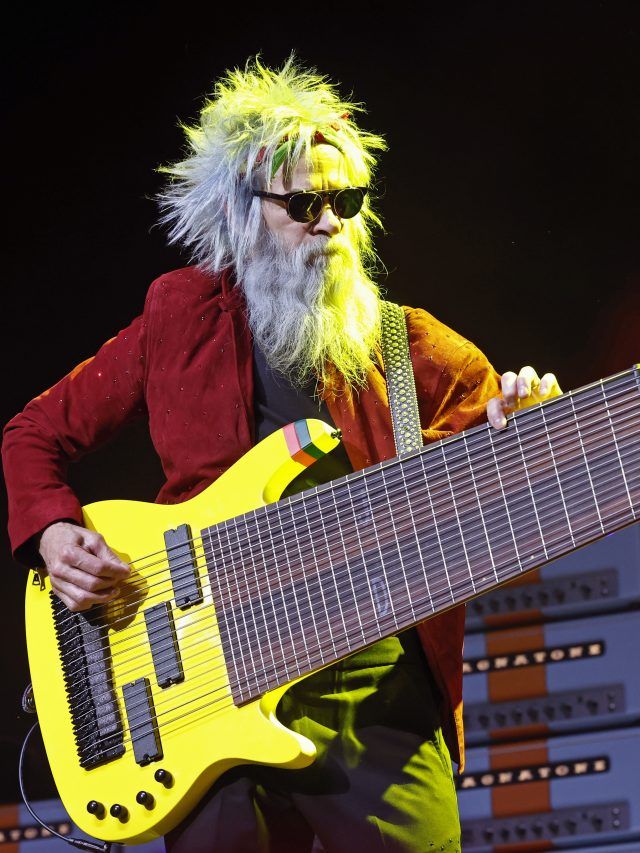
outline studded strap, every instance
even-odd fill
[[[384,300],[381,304],[381,337],[382,353],[387,385],[396,451],[400,454],[421,448],[423,444],[413,368],[410,357],[408,336],[404,312],[401,306]]]

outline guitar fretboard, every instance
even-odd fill
[[[473,597],[640,518],[640,376],[637,368],[511,415],[507,429],[499,431],[483,426],[201,531],[234,701],[242,703]]]

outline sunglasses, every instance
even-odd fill
[[[313,222],[320,216],[327,201],[329,202],[331,209],[335,216],[341,219],[348,219],[357,215],[362,208],[367,189],[363,187],[346,187],[348,188],[322,191],[298,191],[282,195],[258,190],[253,190],[253,195],[262,198],[284,202],[288,216],[296,222],[307,223]]]

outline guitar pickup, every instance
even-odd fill
[[[185,524],[164,532],[164,538],[176,606],[180,609],[186,609],[203,601],[203,597],[196,562],[190,526]]]
[[[159,687],[164,688],[184,680],[184,674],[177,639],[173,614],[170,604],[166,601],[145,610],[144,615],[157,683]]]
[[[134,753],[135,760],[139,765],[144,766],[163,757],[156,716],[148,678],[141,678],[123,686],[123,695]]]

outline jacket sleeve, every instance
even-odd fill
[[[5,426],[2,455],[8,497],[10,542],[16,559],[28,565],[39,561],[33,537],[54,521],[65,519],[82,524],[82,511],[78,499],[67,483],[66,473],[69,462],[98,447],[112,437],[121,426],[145,413],[144,392],[145,360],[145,320],[143,315],[102,346],[95,356],[81,363],[58,383],[34,399]]]
[[[411,355],[425,443],[436,441],[467,429],[486,421],[486,406],[489,398],[500,395],[500,377],[484,354],[472,343],[453,331],[421,309],[406,309]]]

